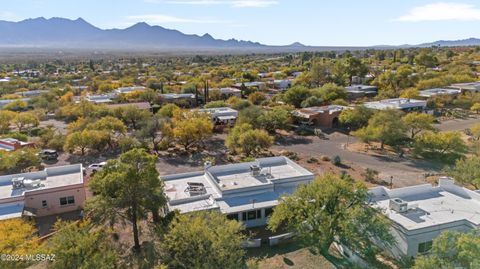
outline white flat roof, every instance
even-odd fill
[[[314,176],[312,173],[285,157],[258,158],[255,162],[249,162],[207,167],[204,171],[189,173],[164,176],[161,177],[165,184],[165,192],[169,200],[169,208],[187,212],[209,209],[220,209],[223,213],[233,212],[249,206],[253,200],[257,201],[255,207],[264,207],[276,205],[279,197],[285,193],[291,193],[295,190],[297,185],[303,183],[313,180]],[[202,184],[205,191],[198,193],[193,193],[188,190],[189,184]],[[252,165],[260,166],[260,174],[254,177],[250,169]]]
[[[440,88],[435,88],[431,89],[423,90],[419,92],[419,96],[424,97],[430,97],[440,95],[454,95],[462,93],[460,92],[462,91],[458,89]]]
[[[386,216],[406,230],[413,230],[437,226],[459,221],[464,221],[475,227],[480,227],[480,193],[469,190],[456,185],[449,179],[441,179],[438,187],[434,187],[429,184],[420,185],[390,190],[383,187],[378,187],[370,189],[373,206],[382,209]],[[406,213],[401,213],[389,208],[390,199],[399,198],[407,203],[409,209]]]
[[[22,196],[27,192],[54,188],[78,184],[83,184],[83,173],[81,164],[74,164],[76,165],[59,166],[46,168],[45,170],[36,172],[0,176],[0,199]],[[22,178],[26,179],[35,180],[40,180],[40,186],[32,188],[25,188],[12,189],[12,179],[17,178]]]
[[[368,102],[364,103],[364,106],[368,108],[383,110],[390,109],[404,109],[418,107],[426,107],[427,103],[425,100],[410,99],[404,98],[396,98],[392,99],[385,99],[380,101]]]

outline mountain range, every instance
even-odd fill
[[[0,47],[7,48],[42,48],[65,49],[83,49],[138,50],[208,50],[212,49],[266,51],[296,51],[361,49],[367,47],[336,47],[306,46],[298,42],[284,46],[269,46],[256,42],[231,39],[227,40],[215,39],[210,34],[198,35],[185,34],[177,30],[167,29],[160,26],[152,26],[144,22],[137,23],[130,27],[123,29],[101,29],[80,18],[73,20],[62,18],[53,18],[47,19],[40,17],[17,22],[5,21],[0,21]],[[414,45],[404,45],[400,47],[457,46],[480,45],[480,39],[470,38],[470,39],[451,41],[443,41]],[[374,48],[384,47],[391,48],[395,46],[374,46]]]

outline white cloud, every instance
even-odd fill
[[[169,15],[159,14],[146,14],[144,15],[137,15],[127,16],[127,20],[134,22],[140,22],[138,21],[145,22],[151,24],[155,24],[176,23],[201,23],[208,24],[225,23],[229,23],[228,21],[212,19],[210,18],[183,18]]]
[[[412,9],[406,14],[396,19],[396,21],[412,22],[433,21],[473,21],[480,20],[480,8],[478,8],[473,5],[468,4],[456,3],[439,2],[416,7]]]
[[[232,7],[238,8],[259,7],[268,7],[280,3],[276,0],[145,0],[146,2],[153,3],[167,3],[172,4],[195,5],[228,5]]]

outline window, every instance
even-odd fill
[[[251,210],[253,211],[243,212],[243,220],[249,220],[260,219],[261,217],[261,210]]]
[[[235,214],[229,214],[227,215],[227,219],[232,220],[238,220],[236,221],[240,220],[238,218],[238,213],[233,213]]]
[[[60,200],[60,204],[61,206],[70,205],[75,203],[74,196],[70,196],[66,197],[61,197]]]
[[[273,212],[273,208],[265,208],[265,217],[269,217]]]
[[[418,253],[427,253],[432,247],[432,241],[428,241],[426,242],[420,243],[418,246]]]
[[[42,200],[42,206],[43,208],[47,207],[47,201],[46,200]]]

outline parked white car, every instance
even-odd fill
[[[88,166],[88,169],[92,171],[92,172],[96,172],[101,169],[105,164],[106,166],[106,162],[102,162],[100,163],[94,163]]]

